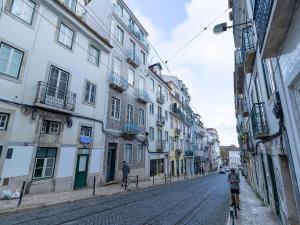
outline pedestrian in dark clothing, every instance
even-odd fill
[[[127,187],[127,183],[129,172],[130,174],[130,169],[128,165],[127,166],[126,161],[123,161],[123,165],[122,169],[123,177],[122,185],[120,186],[124,186],[124,184],[126,188]]]

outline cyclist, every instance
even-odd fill
[[[231,168],[231,172],[228,175],[228,181],[230,184],[231,191],[232,207],[235,200],[237,208],[240,210],[239,203],[239,193],[240,195],[239,186],[240,180],[239,175],[235,170],[234,168]]]

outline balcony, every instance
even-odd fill
[[[186,139],[189,140],[191,139],[191,134],[189,133],[186,134]]]
[[[161,115],[157,115],[157,117],[156,121],[157,125],[162,126],[166,125],[165,124],[165,117],[164,117]]]
[[[174,135],[175,137],[179,137],[181,133],[181,130],[179,128],[175,128],[174,131]]]
[[[59,88],[50,84],[45,82],[39,81],[37,86],[37,90],[36,97],[34,103],[37,106],[45,108],[56,111],[60,111],[62,112],[69,113],[74,112],[75,108],[76,98],[76,94],[65,89]]]
[[[138,89],[137,88],[135,92],[137,100],[143,104],[147,104],[150,100],[150,98],[147,92],[143,90]]]
[[[179,147],[178,146],[175,150],[175,157],[180,157],[182,153],[182,149]]]
[[[181,109],[176,106],[178,105],[174,104],[171,104],[170,107],[170,111],[183,119],[184,117],[184,115]]]
[[[127,79],[126,79],[120,75],[115,73],[116,72],[111,72],[110,76],[109,77],[109,83],[110,87],[122,93],[123,92],[127,90],[128,86],[128,84]]]
[[[191,150],[186,150],[184,153],[185,157],[193,157],[194,156],[194,152]]]
[[[140,59],[134,51],[130,50],[128,50],[127,53],[127,62],[133,66],[135,68],[136,68],[141,65],[141,61]]]
[[[241,101],[242,105],[242,111],[243,117],[249,117],[249,112],[247,98],[245,97],[241,99],[242,103]]]
[[[193,120],[190,116],[186,116],[185,119],[186,122],[190,124],[193,124]]]
[[[241,47],[242,53],[242,60],[244,63],[244,67],[245,73],[250,73],[253,71],[253,67],[256,54],[255,37],[253,29],[253,26],[248,26],[250,27],[247,27],[242,30],[242,49]]]
[[[126,139],[133,139],[135,135],[137,135],[139,132],[138,125],[136,123],[130,122],[125,122],[123,126],[123,137]]]
[[[81,19],[83,18],[83,16],[86,12],[86,10],[84,6],[85,4],[83,0],[79,1],[70,1],[70,3],[68,4],[65,3],[65,0],[55,0],[58,2],[63,5],[78,17]]]
[[[164,152],[165,148],[166,148],[166,144],[165,140],[158,139],[156,142],[156,146],[157,152]]]
[[[278,56],[281,47],[285,39],[286,34],[289,28],[289,24],[292,16],[295,5],[296,0],[289,0],[291,1],[283,0],[276,0],[278,1],[270,0],[256,0],[254,12],[254,21],[256,25],[257,29],[258,42],[261,50],[264,48],[262,54],[264,58],[268,58]],[[271,16],[271,14],[277,16]],[[269,29],[267,33],[268,27]]]
[[[253,135],[255,139],[260,139],[268,136],[269,135],[269,131],[266,116],[264,103],[262,102],[260,103],[255,103],[252,108],[250,115],[251,120],[252,128]]]
[[[157,92],[156,95],[156,99],[158,103],[163,104],[165,103],[165,94],[164,96],[161,92]]]

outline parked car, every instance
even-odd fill
[[[226,171],[224,169],[220,169],[219,172],[221,174],[226,174]]]

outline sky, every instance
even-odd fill
[[[233,55],[234,49],[232,30],[217,35],[212,32],[213,26],[212,25],[174,58],[168,61],[168,66],[172,74],[177,76],[188,86],[192,99],[192,107],[196,113],[200,114],[206,127],[213,127],[217,129],[220,137],[221,145],[226,145],[237,144],[237,138],[235,124],[234,100],[233,85],[234,57]],[[164,61],[169,59],[179,48],[190,40],[217,17],[228,8],[228,0],[125,0],[136,16],[149,33],[148,39],[152,45],[156,48]],[[229,21],[228,10],[223,16],[218,19],[214,24]],[[151,63],[156,63],[158,59],[152,51],[149,59]],[[167,74],[167,70],[163,71]]]

